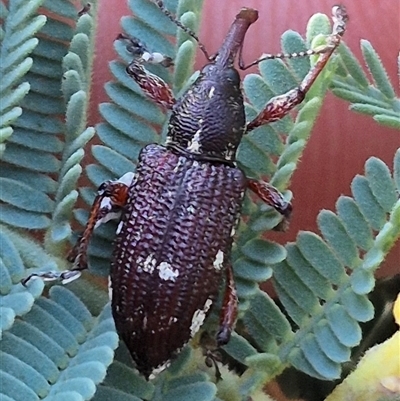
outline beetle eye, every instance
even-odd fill
[[[238,72],[235,68],[231,68],[224,71],[225,75],[225,78],[230,81],[233,85],[235,84],[239,84],[240,82],[240,77]]]

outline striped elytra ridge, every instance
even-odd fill
[[[162,146],[152,144],[142,150],[135,179],[129,191],[128,203],[125,205],[118,230],[111,271],[112,307],[117,330],[129,349],[140,371],[147,377],[156,369],[172,358],[190,339],[199,329],[217,296],[223,271],[222,265],[228,263],[232,242],[231,234],[239,216],[246,183],[245,175],[237,168],[226,164],[197,161],[170,151]]]

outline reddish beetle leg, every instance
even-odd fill
[[[232,266],[226,266],[225,292],[220,317],[220,327],[216,337],[218,347],[222,346],[228,343],[232,331],[235,325],[238,312],[237,309],[238,302]],[[265,181],[252,179],[248,179],[248,187],[255,193],[267,204],[272,207],[284,217],[283,224],[285,225],[286,222],[290,217],[292,209],[291,203],[285,200],[280,192],[274,187]]]
[[[259,196],[261,200],[265,202],[268,205],[274,208],[278,212],[286,219],[290,219],[292,208],[291,203],[285,200],[280,192],[274,187],[265,181],[252,179],[248,179],[248,187],[255,193]]]
[[[156,75],[149,72],[144,69],[141,61],[136,59],[130,64],[129,64],[126,70],[129,75],[133,78],[147,96],[155,102],[167,110],[172,108],[176,101],[172,93],[172,91],[166,82]]]
[[[100,225],[109,221],[119,219],[121,210],[125,204],[128,197],[128,191],[133,178],[133,173],[127,173],[116,181],[107,181],[99,186],[98,193],[92,206],[89,218],[84,231],[79,240],[69,254],[67,260],[74,263],[74,270],[83,270],[87,269],[87,255],[88,245],[94,229]]]
[[[62,284],[66,284],[80,277],[81,271],[88,268],[87,259],[87,255],[88,245],[94,229],[106,222],[120,217],[120,212],[125,204],[128,197],[128,190],[133,179],[134,173],[127,173],[117,181],[107,181],[100,185],[97,195],[92,206],[87,224],[83,233],[67,257],[68,261],[75,263],[73,268],[59,272],[52,272],[34,273],[22,280],[22,284],[26,285],[31,278],[35,277],[39,277],[46,281],[50,281],[61,280]]]
[[[226,273],[225,292],[224,296],[223,303],[220,315],[220,327],[216,337],[218,347],[227,344],[230,338],[231,333],[235,325],[238,312],[237,310],[238,300],[235,285],[232,267],[231,265],[226,266]]]
[[[340,6],[335,6],[332,10],[333,15],[332,17],[334,24],[332,34],[328,36],[328,41],[327,45],[313,51],[320,56],[315,64],[297,88],[291,90],[284,94],[274,97],[269,101],[261,112],[251,121],[247,125],[247,132],[258,127],[281,119],[286,115],[304,100],[305,96],[322,71],[336,49],[339,45],[343,36],[348,18],[345,8]],[[252,65],[269,58],[278,58],[273,56],[260,57],[262,58],[251,64]],[[242,67],[244,70],[246,67]]]

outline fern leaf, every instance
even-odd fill
[[[70,222],[74,206],[79,194],[75,189],[82,170],[80,163],[84,155],[82,148],[94,136],[94,128],[85,129],[87,112],[87,101],[90,89],[90,76],[91,62],[93,51],[93,39],[94,23],[91,15],[85,14],[79,18],[75,34],[71,39],[69,52],[63,59],[64,79],[62,83],[62,91],[66,103],[65,146],[62,153],[62,161],[58,178],[58,187],[55,198],[56,202],[53,214],[52,223],[46,234],[45,248],[56,256],[62,256],[65,252],[65,247],[72,233]]]
[[[2,222],[15,227],[31,229],[49,229],[46,236],[46,246],[48,251],[60,256],[63,254],[66,240],[71,234],[69,223],[72,208],[77,197],[76,182],[80,174],[79,162],[83,156],[81,148],[75,149],[78,153],[73,156],[68,146],[85,128],[86,109],[85,100],[91,66],[88,62],[92,44],[86,34],[93,32],[92,18],[86,14],[78,22],[75,37],[71,25],[77,18],[77,11],[68,0],[53,2],[45,1],[42,9],[44,13],[53,12],[51,19],[36,15],[37,9],[43,2],[39,1],[11,1],[5,22],[5,32],[1,50],[1,67],[5,78],[0,89],[4,107],[3,120],[2,139],[8,139],[7,149],[3,153],[2,161],[0,191],[2,195],[0,213]],[[65,78],[61,89],[62,61],[67,52],[66,43],[71,42],[71,56],[64,62]],[[95,133],[90,129],[81,136],[80,145],[84,145]],[[72,99],[66,108],[63,103],[61,90]],[[77,87],[73,68],[79,69],[78,80],[81,86]],[[60,122],[60,117],[66,113],[66,126]],[[15,133],[8,126],[12,122]],[[61,21],[63,17],[70,21]],[[24,95],[30,87],[30,93]],[[70,165],[73,159],[76,165]],[[75,62],[68,62],[72,57]],[[31,37],[37,33],[37,38]],[[55,192],[55,201],[52,199]],[[48,218],[53,214],[53,219]]]
[[[46,18],[42,15],[36,15],[36,12],[43,2],[43,0],[27,1],[26,2],[13,0],[8,3],[8,9],[2,4],[4,19],[5,22],[2,37],[0,56],[0,74],[2,78],[0,86],[1,105],[0,110],[0,125],[2,129],[2,134],[0,138],[0,157],[5,149],[5,142],[10,139],[13,129],[11,126],[18,118],[22,114],[21,104],[23,99],[29,91],[30,86],[25,77],[27,73],[32,66],[32,59],[28,56],[37,45],[39,41],[34,36],[42,27],[46,23]]]
[[[278,297],[296,330],[291,329],[288,320],[278,310],[271,314],[271,300],[264,294],[259,292],[250,301],[250,305],[243,318],[246,329],[266,356],[275,349],[281,360],[281,370],[287,363],[312,376],[325,380],[331,380],[339,377],[341,372],[340,364],[349,360],[351,348],[361,341],[360,322],[366,322],[373,317],[373,308],[367,296],[374,286],[373,273],[400,236],[400,204],[397,193],[399,189],[396,177],[399,163],[399,150],[395,156],[393,177],[386,165],[378,158],[370,158],[365,165],[365,176],[355,176],[352,186],[354,199],[342,195],[336,203],[337,214],[323,209],[318,216],[318,223],[322,236],[306,232],[299,233],[296,243],[286,245],[287,258],[273,267],[273,280]],[[251,356],[244,362],[251,366],[253,360],[257,361],[259,357]]]
[[[118,338],[115,332],[113,320],[108,306],[98,317],[93,317],[81,301],[71,292],[63,287],[53,287],[50,291],[50,298],[40,298],[35,304],[29,313],[15,323],[12,328],[5,333],[0,344],[0,352],[2,356],[2,363],[0,369],[3,384],[1,390],[2,396],[7,396],[14,400],[42,399],[46,400],[67,399],[71,393],[75,393],[85,400],[91,399],[96,389],[96,384],[102,381],[106,374],[106,368],[113,360],[113,351],[118,343]]]
[[[56,262],[48,256],[37,243],[33,242],[29,237],[25,237],[1,225],[0,244],[1,253],[0,264],[1,285],[0,290],[0,313],[2,317],[0,330],[5,330],[11,328],[14,323],[16,316],[22,316],[30,311],[35,301],[41,294],[44,288],[42,280],[38,280],[34,282],[27,288],[20,283],[29,269],[38,269],[53,270],[57,268]]]
[[[399,105],[400,101],[393,88],[385,69],[380,60],[379,56],[370,43],[366,40],[361,40],[361,47],[365,63],[371,74],[373,82],[370,83],[361,66],[350,50],[345,46],[341,46],[339,50],[340,58],[340,65],[338,71],[332,83],[332,89],[333,93],[351,103],[350,109],[365,114],[373,116],[374,120],[381,124],[394,128],[400,129]]]

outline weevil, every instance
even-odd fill
[[[146,71],[144,67],[146,62],[163,62],[159,53],[149,53],[139,41],[132,41],[134,59],[126,71],[139,85],[143,92],[163,108],[171,111],[165,145],[151,144],[142,149],[135,173],[128,172],[118,180],[105,182],[99,188],[85,230],[72,252],[73,269],[62,272],[37,274],[47,280],[60,279],[67,282],[78,277],[81,271],[87,268],[87,248],[93,230],[102,223],[115,218],[119,220],[111,266],[110,281],[113,315],[118,333],[127,346],[140,372],[149,380],[161,372],[198,331],[215,303],[222,283],[224,293],[216,342],[219,347],[228,342],[237,317],[237,298],[230,255],[235,229],[238,222],[245,191],[250,190],[285,217],[290,214],[291,206],[278,191],[266,182],[246,177],[235,161],[237,150],[243,136],[255,128],[280,119],[301,102],[339,44],[345,29],[347,16],[344,7],[334,6],[333,11],[333,31],[323,48],[295,55],[265,55],[247,66],[243,63],[241,55],[244,38],[248,29],[258,18],[258,11],[245,7],[237,14],[220,49],[210,58],[203,46],[199,44],[208,61],[191,87],[177,101],[166,83],[158,77]],[[268,58],[310,55],[318,53],[318,60],[298,87],[271,99],[257,116],[246,125],[243,96],[240,77],[234,63],[239,56],[239,68],[243,70]],[[167,13],[178,25],[197,40],[196,36]],[[164,10],[162,1],[153,1]]]

